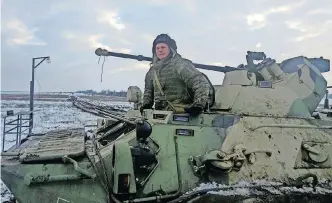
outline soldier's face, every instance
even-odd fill
[[[164,43],[158,43],[156,46],[156,53],[157,57],[161,60],[167,57],[170,52],[168,45]]]

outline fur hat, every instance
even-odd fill
[[[155,48],[158,43],[163,43],[167,44],[170,48],[176,51],[177,50],[177,46],[175,40],[170,37],[166,34],[161,34],[157,36],[153,42],[152,51],[153,56],[155,53]]]

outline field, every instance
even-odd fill
[[[43,101],[66,101],[72,93],[36,93],[34,97],[36,99],[34,100]],[[121,102],[125,102],[127,98],[123,97],[108,96],[98,95],[92,95],[76,94],[75,92],[75,95],[81,97],[79,98],[87,99],[103,101]],[[8,92],[2,92],[1,95],[1,101],[6,100],[20,100],[29,101],[29,93],[25,92],[20,93]]]
[[[95,125],[98,117],[81,111],[73,106],[71,102],[67,100],[69,95],[44,94],[42,95],[36,95],[34,104],[34,108],[36,111],[34,115],[34,124],[33,133],[41,133],[56,129],[62,129],[70,127],[82,127],[86,125]],[[3,128],[3,117],[6,113],[7,110],[13,110],[14,112],[27,111],[29,110],[29,95],[23,94],[1,94],[1,129]],[[83,96],[83,98],[108,105],[120,108],[130,108],[131,106],[129,103],[125,102],[125,98],[121,98],[100,96]],[[10,202],[12,195],[1,181],[1,203]],[[15,135],[6,135],[5,149],[7,149],[15,144]],[[3,135],[3,131],[1,131],[1,139]],[[6,130],[10,129],[9,126]],[[7,119],[13,119],[12,117]]]

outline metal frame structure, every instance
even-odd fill
[[[34,102],[34,83],[35,75],[34,77],[35,70],[40,64],[46,60],[47,60],[48,63],[50,63],[50,56],[46,56],[44,57],[38,57],[32,58],[32,80],[30,82],[30,115],[29,130],[29,134],[33,133],[32,132],[33,124],[33,120]],[[42,60],[36,65],[34,64],[36,64],[35,60]]]
[[[23,112],[18,112],[14,114],[8,114],[7,112],[7,115],[3,117],[3,127],[2,146],[2,152],[5,150],[5,148],[4,150],[6,140],[5,138],[7,134],[16,134],[16,140],[15,138],[16,146],[17,147],[20,145],[21,141],[22,133],[23,133],[29,129],[30,132],[31,126],[29,125],[24,125],[27,124],[29,121],[30,123],[30,118],[28,116],[30,116],[32,112],[28,111],[21,111]],[[11,128],[8,130],[6,130],[6,126],[16,126],[12,128]],[[16,119],[7,120],[8,117],[16,117]],[[25,128],[23,131],[22,128]],[[15,129],[15,132],[11,132],[14,131]],[[28,117],[24,117],[24,116],[26,116]]]

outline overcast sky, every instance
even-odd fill
[[[105,89],[118,90],[127,90],[128,85],[136,85],[143,89],[145,75],[149,67],[149,63],[112,57],[108,57],[104,65],[103,82],[100,81],[101,67],[94,52],[99,46],[114,51],[151,56],[151,45],[154,38],[161,33],[167,33],[177,41],[179,54],[197,63],[214,64],[236,66],[245,62],[246,51],[264,51],[269,57],[274,58],[279,62],[287,58],[302,55],[309,57],[321,57],[332,59],[332,0],[299,0],[295,1],[283,0],[234,0],[230,1],[212,0],[197,1],[193,0],[134,0],[130,1],[96,0],[1,0],[1,90],[17,90],[28,91],[31,78],[31,71],[32,57],[45,56],[51,56],[51,63],[42,63],[36,70],[36,91],[73,91],[85,89],[101,90]],[[209,76],[213,84],[221,84],[223,77],[223,73],[208,71],[202,71]],[[328,84],[332,85],[332,72],[323,74],[328,79]]]

